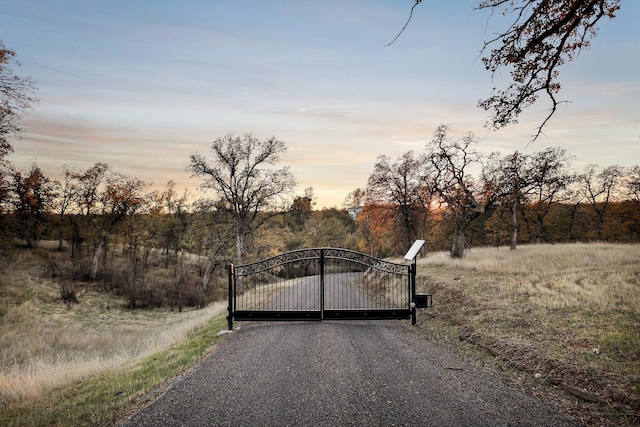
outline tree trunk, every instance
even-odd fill
[[[597,215],[597,220],[598,218],[597,224],[598,238],[600,242],[604,241],[604,218],[607,205],[604,203],[602,208],[597,210],[597,206],[598,205],[594,204],[594,210],[596,211]]]
[[[243,238],[241,229],[239,225],[238,226],[236,232],[236,249],[237,261],[237,265],[243,265]]]
[[[464,230],[456,230],[451,250],[451,258],[462,258],[464,255],[465,237]]]
[[[238,222],[236,229],[236,241],[237,261],[237,265],[243,265],[243,240],[241,227]],[[240,276],[236,278],[236,290],[239,296],[244,291],[243,286],[243,280]]]
[[[33,243],[31,234],[31,227],[28,225],[27,224],[24,234],[25,243],[27,248],[33,248]]]
[[[518,203],[517,199],[513,202],[512,207],[511,217],[512,229],[510,246],[510,250],[514,250],[516,249],[519,227],[517,219],[517,207]]]
[[[183,283],[185,282],[186,278],[186,272],[185,257],[185,253],[184,248],[181,248],[181,275],[180,282]]]
[[[204,273],[203,282],[203,292],[207,291],[208,284],[210,275],[213,270],[213,264],[212,260],[209,260],[208,264]]]
[[[76,219],[71,222],[72,228],[71,253],[71,258],[75,258],[78,253],[79,253],[80,249],[80,243],[81,239],[80,234],[80,227]]]
[[[92,261],[92,265],[90,273],[90,278],[91,280],[95,280],[97,276],[97,273],[100,256],[103,248],[103,240],[101,240],[97,248]]]
[[[572,242],[576,241],[576,223],[577,211],[580,205],[579,203],[573,205],[570,216],[569,240]]]
[[[536,244],[540,244],[541,242],[542,230],[543,224],[543,220],[542,218],[538,218],[536,225],[536,229],[535,242]]]
[[[62,251],[63,249],[63,234],[62,230],[64,229],[64,218],[62,215],[60,218],[60,230],[58,246],[58,251]]]

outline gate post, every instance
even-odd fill
[[[235,273],[234,268],[234,264],[230,263],[228,266],[228,314],[227,318],[228,322],[228,330],[233,331],[233,318],[234,296],[234,279]]]
[[[325,294],[325,285],[324,260],[325,262],[324,253],[324,249],[320,249],[320,258],[319,262],[320,266],[320,321],[324,320],[324,314],[325,300],[324,302]]]
[[[421,250],[425,243],[425,240],[416,240],[411,247],[403,259],[411,261],[410,268],[410,284],[411,302],[410,300],[411,311],[412,325],[416,325],[416,273],[417,267],[416,258],[419,251]]]
[[[415,302],[416,290],[416,273],[417,267],[415,258],[410,266],[410,271],[411,293],[411,313],[412,325],[415,325],[417,322],[417,311]]]

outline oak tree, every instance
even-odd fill
[[[550,111],[537,129],[534,139],[541,134],[543,128],[556,111],[560,102],[556,97],[561,88],[558,78],[560,66],[576,59],[583,49],[587,49],[598,31],[597,23],[604,17],[613,18],[620,7],[620,0],[483,0],[477,5],[477,9],[486,9],[509,16],[511,22],[506,29],[484,43],[482,59],[487,70],[494,75],[505,70],[510,73],[511,81],[505,89],[494,88],[493,93],[487,98],[479,102],[479,106],[490,112],[491,116],[487,123],[490,127],[498,129],[518,121],[518,117],[523,109],[533,104],[540,95],[546,96],[550,102]]]
[[[454,237],[450,252],[452,257],[459,258],[464,255],[467,227],[477,218],[493,203],[494,195],[491,191],[485,191],[485,187],[469,174],[472,167],[480,164],[481,154],[473,148],[477,141],[473,134],[469,133],[460,139],[453,139],[447,135],[450,128],[446,125],[440,125],[435,132],[434,137],[426,146],[425,162],[429,170],[428,180],[430,189],[438,198],[440,202],[449,212],[454,232]]]
[[[60,228],[58,244],[58,250],[62,251],[63,247],[64,233],[63,233],[65,218],[71,218],[68,214],[70,209],[76,201],[77,183],[75,182],[74,173],[67,165],[63,165],[62,170],[62,176],[60,181],[53,181],[58,195],[54,210],[59,219]]]
[[[79,216],[75,216],[71,217],[72,234],[71,245],[71,257],[74,258],[80,251],[85,240],[88,236],[91,226],[91,217],[99,213],[100,203],[100,193],[105,182],[110,172],[110,166],[105,163],[98,162],[84,171],[77,170],[73,170],[69,178],[74,181],[74,200],[73,204],[78,210]]]
[[[589,49],[592,39],[598,34],[598,22],[604,18],[614,18],[620,7],[621,0],[482,0],[476,5],[475,10],[486,10],[507,17],[508,23],[507,28],[498,32],[492,37],[484,42],[481,54],[485,68],[494,76],[508,71],[511,82],[504,88],[495,88],[487,98],[479,101],[479,106],[491,114],[485,124],[492,129],[499,129],[517,122],[522,111],[536,102],[540,96],[546,97],[550,104],[549,111],[533,136],[533,141],[540,136],[544,127],[555,113],[561,101],[557,97],[560,90],[559,71],[563,65],[576,59],[583,49]],[[415,0],[409,19],[410,21],[414,8],[423,0]]]
[[[594,210],[597,216],[597,231],[599,240],[604,240],[604,220],[610,203],[616,199],[619,184],[623,176],[623,169],[618,165],[612,165],[600,170],[599,165],[591,164],[585,167],[583,173],[578,175],[577,178],[581,193]]]
[[[494,197],[505,208],[498,210],[500,214],[504,211],[510,212],[511,230],[510,249],[515,251],[517,244],[519,228],[518,217],[518,210],[521,205],[526,202],[528,193],[530,189],[532,177],[528,167],[528,156],[517,151],[504,157],[500,157],[499,153],[494,153],[490,156],[487,164],[483,169],[483,179],[486,185],[490,187]],[[495,216],[494,221],[499,217]]]
[[[128,223],[126,240],[129,247],[131,260],[135,260],[137,242],[133,239],[135,226],[131,225],[136,215],[146,204],[146,196],[145,192],[149,184],[137,178],[119,173],[111,173],[106,179],[104,187],[99,194],[101,209],[101,214],[95,222],[97,229],[97,244],[91,266],[90,277],[93,281],[97,276],[99,257],[103,253],[105,263],[109,247],[109,239],[117,225],[126,220]]]
[[[367,197],[367,204],[385,207],[390,210],[389,214],[393,218],[401,238],[402,245],[404,250],[408,249],[419,234],[423,229],[430,203],[430,192],[426,189],[424,177],[424,168],[419,158],[415,156],[413,152],[409,151],[394,161],[385,155],[380,155],[375,163],[373,171],[368,180],[366,191]]]
[[[299,232],[303,227],[309,218],[316,203],[316,197],[312,186],[304,189],[304,195],[295,197],[289,209],[288,215],[290,220],[289,224],[294,232]]]
[[[281,210],[295,186],[295,179],[288,167],[275,168],[286,150],[286,144],[272,136],[261,141],[249,134],[241,136],[228,134],[213,141],[211,145],[211,159],[199,153],[191,154],[187,169],[194,176],[204,178],[202,188],[212,190],[222,203],[222,207],[234,215],[237,263],[242,265],[246,239],[252,234],[254,229],[265,222],[260,217],[261,212]]]
[[[37,100],[33,95],[35,91],[35,82],[29,77],[20,77],[14,74],[12,65],[20,65],[15,59],[16,54],[13,50],[6,48],[0,39],[0,214],[12,207],[9,201],[12,190],[12,176],[15,172],[11,164],[8,160],[8,156],[13,152],[12,139],[20,137],[23,131],[22,116]],[[3,217],[0,221],[0,235],[8,230]]]
[[[573,158],[565,149],[558,147],[554,148],[550,147],[543,151],[532,154],[529,158],[530,189],[529,194],[529,200],[530,212],[534,218],[535,226],[533,241],[540,243],[542,238],[544,221],[554,204],[568,201],[571,197],[568,190],[570,186],[576,179],[576,175],[571,169],[571,162]]]
[[[623,204],[623,208],[622,215],[629,224],[629,228],[638,235],[640,235],[640,165],[636,165],[626,169],[626,172],[622,181],[622,192],[627,199]]]
[[[36,237],[36,230],[39,224],[43,219],[44,214],[51,210],[55,196],[55,187],[48,177],[47,178],[39,167],[34,163],[28,171],[13,170],[11,177],[11,186],[12,194],[11,198],[14,212],[19,221],[21,235],[24,239],[26,246],[30,248],[33,246],[33,238]]]
[[[623,180],[623,191],[626,197],[630,200],[636,202],[640,202],[640,165],[636,165],[627,169],[626,173]]]
[[[13,138],[19,137],[23,130],[23,126],[21,120],[23,115],[37,100],[33,94],[36,88],[34,80],[30,77],[20,77],[14,74],[11,64],[20,65],[15,59],[16,54],[13,50],[6,48],[4,44],[0,40],[0,160],[4,158],[13,151],[11,140]]]

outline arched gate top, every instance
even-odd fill
[[[395,263],[379,259],[363,253],[346,249],[338,248],[307,248],[283,253],[270,258],[253,263],[233,267],[237,276],[245,276],[264,271],[286,264],[298,261],[319,259],[324,257],[324,259],[332,259],[345,260],[360,264],[380,271],[403,275],[410,275],[410,265]]]

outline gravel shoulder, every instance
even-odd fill
[[[403,322],[388,321],[372,322],[346,322],[246,323],[221,343],[215,351],[200,364],[171,384],[165,393],[124,423],[125,427],[142,426],[390,426],[571,426],[572,421],[558,412],[550,403],[539,401],[507,386],[496,377],[465,362],[421,337]]]

